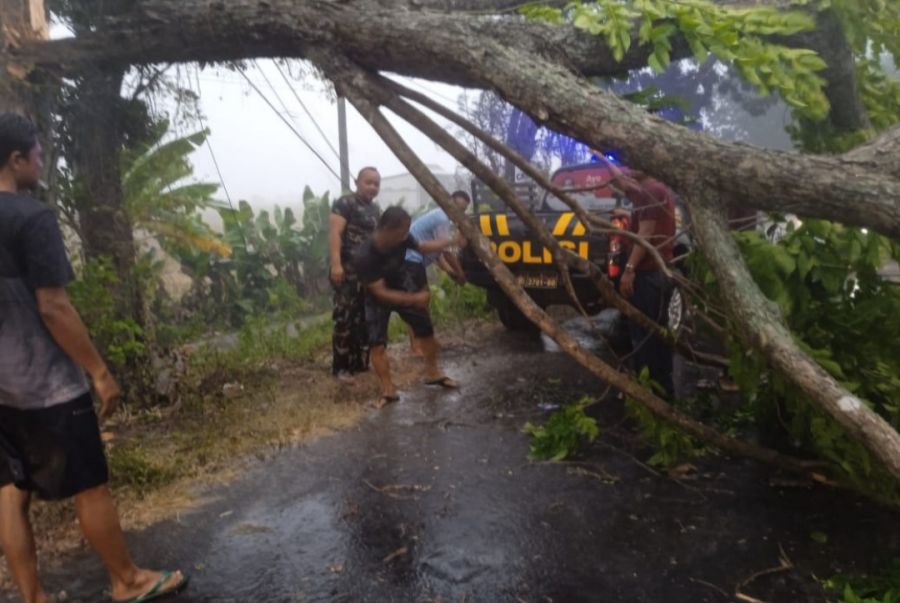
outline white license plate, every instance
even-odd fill
[[[518,275],[517,278],[518,283],[524,288],[541,289],[554,289],[558,287],[558,275],[538,274],[526,274],[522,275]]]

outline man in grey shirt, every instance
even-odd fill
[[[137,568],[130,558],[107,482],[108,469],[85,372],[90,376],[101,405],[101,416],[109,416],[118,406],[119,388],[91,341],[86,329],[64,290],[73,277],[56,217],[47,206],[20,191],[36,188],[42,164],[35,126],[22,116],[4,112],[0,116],[0,351],[0,541],[10,572],[26,603],[50,603],[40,584],[37,572],[35,542],[28,516],[32,491],[49,501],[73,497],[83,535],[100,556],[110,576],[113,602],[144,602],[181,589],[187,582],[182,572],[155,572]]]

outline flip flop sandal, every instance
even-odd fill
[[[459,384],[455,382],[450,378],[446,376],[440,378],[432,380],[426,380],[424,384],[431,386],[438,386],[442,387],[446,389],[459,389]]]
[[[398,402],[401,398],[397,395],[382,395],[376,402],[372,403],[372,406],[377,409],[383,408],[391,403]]]
[[[179,593],[186,587],[189,580],[188,576],[184,575],[178,584],[166,590],[163,590],[164,585],[171,579],[175,572],[169,571],[164,571],[159,579],[149,591],[139,596],[124,600],[118,600],[112,599],[112,603],[144,603]]]

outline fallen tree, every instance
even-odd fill
[[[661,120],[597,87],[584,76],[617,73],[652,62],[659,50],[648,43],[609,45],[606,37],[588,36],[566,24],[531,23],[514,16],[501,18],[424,10],[405,2],[324,0],[314,3],[240,0],[228,3],[193,0],[140,2],[134,11],[107,20],[93,32],[70,40],[27,44],[6,53],[5,60],[62,76],[87,64],[115,67],[137,63],[229,60],[257,56],[309,57],[346,93],[418,179],[441,202],[446,194],[378,113],[381,103],[413,120],[420,119],[390,93],[375,103],[367,95],[387,89],[366,80],[372,73],[388,71],[491,89],[540,123],[596,147],[615,146],[629,155],[631,164],[669,183],[683,196],[693,217],[702,248],[718,281],[725,285],[727,310],[740,325],[746,341],[765,356],[776,369],[868,449],[896,480],[900,480],[900,434],[801,350],[774,307],[752,281],[727,227],[723,213],[731,206],[831,220],[900,238],[900,178],[896,157],[898,129],[844,155],[826,156],[764,150],[718,140]],[[685,430],[730,451],[770,461],[777,457],[731,442],[661,405],[659,400],[576,345],[532,303],[462,215],[445,208],[476,244],[475,248],[498,282],[529,317],[556,338],[564,349],[603,378]],[[811,27],[798,18],[795,32],[787,25],[776,31],[798,35]],[[672,38],[667,56],[680,56],[683,39]],[[807,86],[815,84],[814,66],[801,71]],[[552,238],[533,221],[532,227],[554,249]],[[515,200],[494,181],[503,198],[515,208]],[[807,465],[779,458],[779,463],[801,469]],[[557,253],[557,262],[571,264],[565,253]]]

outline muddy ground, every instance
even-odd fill
[[[525,421],[540,421],[553,407],[605,389],[562,354],[546,352],[540,340],[492,329],[487,334],[452,345],[444,352],[448,372],[466,383],[459,393],[414,386],[405,390],[402,401],[382,411],[371,411],[356,427],[250,464],[240,479],[226,485],[200,487],[190,495],[207,502],[128,537],[142,563],[184,568],[193,578],[179,602],[291,602],[304,601],[391,602],[717,602],[734,601],[736,592],[768,602],[798,603],[827,600],[818,581],[835,573],[872,571],[900,552],[900,515],[826,487],[787,486],[768,468],[744,461],[711,456],[693,462],[697,469],[676,480],[643,464],[650,452],[633,432],[615,395],[593,408],[604,429],[599,440],[574,461],[556,464],[527,462],[528,442],[521,430]],[[44,569],[49,587],[67,592],[69,601],[104,601],[104,576],[98,562],[86,551],[59,558]],[[792,567],[764,573],[779,566],[782,552]]]

